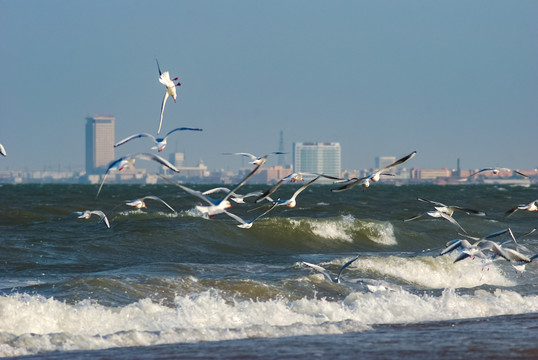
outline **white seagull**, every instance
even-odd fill
[[[154,141],[155,145],[150,149],[157,150],[160,152],[166,147],[167,143],[167,137],[171,134],[177,131],[186,131],[184,130],[193,131],[203,131],[203,129],[197,128],[180,127],[172,130],[165,135],[164,137],[160,138],[147,133],[141,133],[132,135],[120,141],[113,146],[117,147],[124,144],[129,141],[138,138],[145,137],[149,137]]]
[[[92,215],[96,215],[100,217],[100,221],[99,222],[103,221],[107,228],[110,228],[110,224],[108,219],[102,210],[86,210],[82,212],[74,212],[73,214],[78,216],[78,218],[89,219]]]
[[[224,155],[238,155],[247,157],[251,159],[249,163],[256,166],[260,164],[261,161],[265,162],[268,155],[275,154],[287,154],[283,152],[273,152],[260,157],[258,157],[250,153],[238,152],[240,153],[221,153]]]
[[[238,227],[247,229],[252,227],[253,222],[254,222],[260,218],[265,215],[270,211],[276,206],[278,205],[274,204],[269,208],[265,212],[261,213],[252,219],[248,221],[245,220],[235,214],[231,213],[226,210],[223,211],[224,213],[239,222]]]
[[[233,207],[228,199],[231,198],[240,187],[245,184],[248,179],[258,172],[261,167],[265,162],[265,159],[262,159],[261,163],[254,168],[246,177],[221,199],[214,199],[206,195],[201,192],[173,182],[166,178],[162,176],[160,177],[167,181],[179,187],[188,193],[199,198],[209,204],[209,206],[197,206],[195,207],[199,212],[208,216],[211,218],[218,214],[222,213],[227,209]]]
[[[256,196],[260,196],[262,194],[261,191],[254,191],[256,192],[251,192],[244,195],[233,193],[231,195],[230,200],[235,201],[233,202],[238,203],[242,204],[245,203],[244,199],[247,198]],[[233,191],[225,187],[218,187],[211,189],[207,190],[202,193],[203,195],[207,195],[219,192],[223,192],[227,194]]]
[[[518,210],[534,211],[538,211],[538,199],[536,200],[535,200],[526,205],[525,204],[519,205],[506,211],[505,216],[509,216]]]
[[[177,212],[168,204],[163,200],[156,196],[151,195],[143,197],[133,200],[129,200],[125,202],[125,205],[131,206],[138,209],[145,208],[147,208],[146,202],[144,201],[149,199],[159,201],[175,213]]]
[[[309,263],[307,262],[303,262],[301,263],[310,267],[324,275],[325,278],[329,281],[339,284],[340,282],[341,275],[344,269],[348,267],[348,266],[359,258],[359,256],[356,256],[356,257],[350,260],[343,265],[340,269],[336,277],[333,276],[329,271],[322,267],[318,265]]]
[[[528,176],[516,170],[512,170],[508,168],[486,168],[482,169],[473,173],[474,174],[469,175],[469,178],[482,172],[486,172],[490,171],[495,175],[499,174],[500,172],[507,171],[513,172],[524,177],[528,178]]]
[[[176,167],[166,160],[159,156],[154,154],[146,153],[139,153],[141,154],[129,155],[123,156],[118,159],[111,162],[108,167],[104,175],[99,188],[96,196],[99,196],[102,187],[108,174],[112,170],[121,171],[126,168],[133,167],[136,159],[151,160],[155,161],[167,167],[178,174],[179,171]]]
[[[5,158],[7,155],[7,153],[3,145],[1,143],[0,145],[0,154],[4,156]]]
[[[158,131],[159,134],[161,129],[163,119],[163,115],[166,102],[169,96],[173,97],[175,103],[177,98],[176,86],[181,86],[180,82],[175,83],[173,82],[178,80],[178,78],[170,79],[170,75],[168,71],[162,73],[157,58],[156,61],[158,66],[159,76],[159,80],[166,88],[166,90],[161,107],[160,121]]]
[[[296,207],[296,197],[303,191],[321,177],[321,175],[319,175],[295,191],[291,198],[290,198],[286,200],[276,199],[278,200],[273,200],[269,197],[266,198],[274,205],[279,206],[285,206],[293,208]]]
[[[388,174],[384,172],[388,170],[407,161],[416,155],[416,151],[415,151],[403,157],[391,164],[365,177],[359,178],[353,178],[345,180],[339,182],[345,182],[345,185],[331,190],[331,191],[336,192],[347,190],[359,184],[363,186],[363,191],[369,189],[371,182],[378,182],[381,175],[390,176],[394,176],[394,174]]]
[[[534,259],[538,258],[538,253],[530,257],[521,253],[517,251],[518,244],[510,228],[508,228],[511,238],[515,244],[516,249],[504,248],[504,252],[501,254],[496,254],[506,259],[515,269],[521,273],[522,277],[525,270],[525,266],[533,261]],[[529,235],[537,229],[535,228],[523,236]]]
[[[440,255],[444,255],[449,253],[457,249],[462,249],[462,253],[456,258],[454,262],[457,262],[470,257],[474,259],[475,255],[481,258],[487,258],[483,251],[488,250],[493,250],[501,246],[500,244],[497,244],[489,240],[490,239],[508,232],[508,229],[503,229],[505,230],[498,231],[481,238],[472,237],[468,235],[463,235],[475,241],[472,245],[467,239],[457,239],[447,242],[446,247],[443,251],[441,251]]]
[[[405,221],[409,221],[417,219],[424,215],[428,215],[435,218],[443,218],[449,221],[453,224],[459,227],[462,231],[466,232],[456,221],[452,216],[456,210],[479,216],[483,216],[487,215],[484,212],[472,209],[455,206],[449,206],[442,203],[421,198],[417,198],[417,200],[424,202],[430,203],[434,205],[435,211],[428,211],[422,214],[419,214],[410,218],[403,220]]]
[[[306,173],[300,173],[302,172],[296,173],[295,172],[281,179],[275,184],[270,188],[261,194],[255,201],[257,203],[267,198],[279,188],[283,184],[287,182],[294,183],[298,181],[302,181],[304,178],[304,176],[320,176],[331,179],[336,180],[343,180],[339,178],[322,174]]]

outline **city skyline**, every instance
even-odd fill
[[[225,152],[248,152],[260,155],[280,150],[280,130],[284,133],[286,160],[289,164],[292,142],[340,142],[343,169],[373,168],[375,156],[400,156],[416,150],[413,165],[422,168],[455,168],[459,158],[462,170],[495,166],[529,170],[538,166],[535,144],[538,84],[538,48],[534,45],[538,30],[535,25],[538,3],[531,1],[433,1],[429,2],[309,1],[254,3],[242,0],[213,3],[205,2],[159,1],[155,3],[116,1],[71,2],[30,0],[23,3],[0,1],[0,37],[4,49],[0,64],[4,70],[0,90],[0,143],[6,147],[7,157],[0,158],[0,170],[59,168],[84,169],[84,117],[108,113],[115,116],[117,140],[142,131],[156,135],[164,89],[158,80],[157,58],[163,71],[179,77],[178,102],[168,101],[164,114],[163,133],[180,126],[203,128],[203,133],[178,134],[171,139],[164,154],[183,152],[187,163],[196,164],[202,159],[208,168],[236,170],[245,165],[243,159],[220,155]],[[146,151],[146,142],[131,143],[116,151],[117,156]]]

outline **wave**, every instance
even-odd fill
[[[176,296],[170,306],[146,298],[124,306],[105,306],[89,300],[71,304],[38,295],[18,294],[0,297],[0,313],[2,320],[0,327],[0,356],[18,356],[48,351],[89,350],[116,347],[144,346],[171,343],[226,340],[256,337],[277,337],[302,335],[337,334],[368,330],[373,324],[396,323],[410,323],[538,312],[538,296],[523,296],[514,291],[498,289],[492,292],[480,289],[468,294],[460,294],[452,288],[443,290],[438,296],[427,294],[416,294],[400,288],[362,292],[353,291],[340,301],[305,297],[298,299],[277,298],[263,301],[230,298],[217,289],[209,290],[184,296]]]

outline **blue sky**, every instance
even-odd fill
[[[342,144],[342,169],[373,168],[375,156],[402,156],[416,149],[417,155],[408,165],[426,168],[454,168],[459,157],[463,169],[497,166],[525,169],[538,167],[538,1],[243,1],[142,1],[0,0],[0,142],[5,146],[9,156],[0,160],[0,170],[84,169],[84,128],[86,115],[109,114],[116,116],[116,140],[141,132],[156,134],[164,88],[159,82],[155,61],[158,57],[162,69],[181,79],[178,102],[167,102],[161,134],[179,126],[202,127],[204,132],[182,132],[171,135],[163,157],[174,151],[184,152],[191,166],[201,160],[212,169],[235,169],[248,164],[239,157],[227,156],[222,152],[248,152],[260,155],[278,150],[280,130],[284,133],[285,150],[291,152],[293,141],[336,141]],[[150,150],[149,139],[138,139],[117,149],[116,156]],[[268,165],[276,165],[276,156]]]

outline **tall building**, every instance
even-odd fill
[[[98,115],[93,117],[86,117],[86,174],[92,174],[103,173],[110,162],[114,160],[114,128],[115,118],[111,116]]]
[[[340,143],[336,142],[300,142],[296,143],[293,143],[293,167],[295,172],[305,172],[325,174],[327,175],[339,177],[341,172],[341,152]]]

